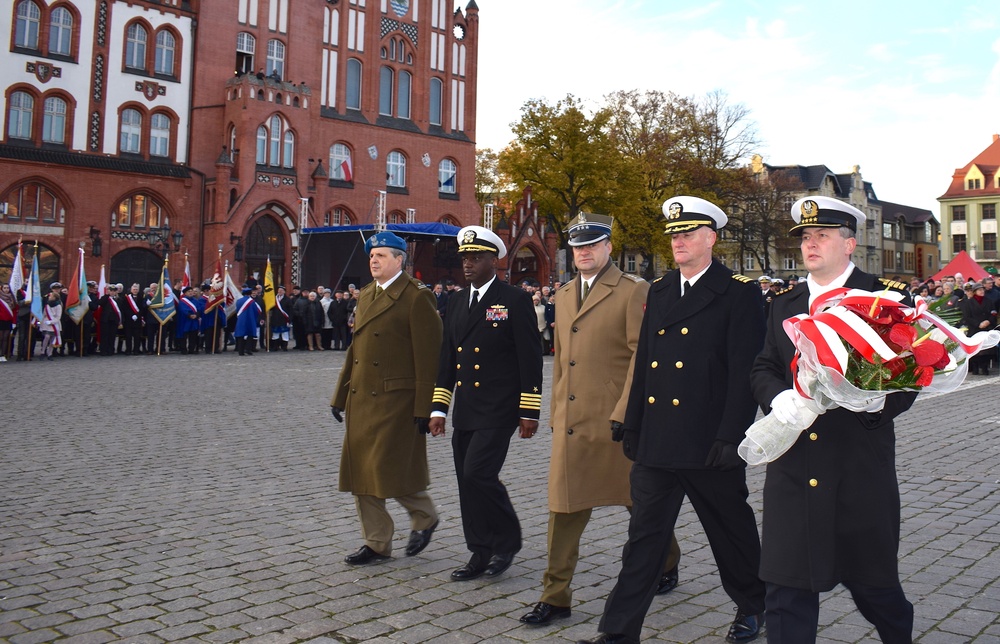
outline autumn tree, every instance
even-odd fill
[[[522,106],[520,119],[511,126],[516,139],[499,154],[498,165],[501,176],[512,185],[522,186],[531,184],[540,212],[546,214],[559,233],[561,242],[565,241],[563,231],[569,221],[582,211],[614,215],[619,203],[632,197],[624,193],[636,183],[628,177],[627,166],[608,135],[607,127],[611,112],[602,108],[591,114],[586,112],[580,100],[570,94],[553,104],[540,100],[530,100]]]

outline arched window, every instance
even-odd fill
[[[266,164],[267,154],[267,140],[268,136],[267,129],[263,126],[259,126],[257,130],[256,147],[256,165],[262,165]]]
[[[47,291],[48,286],[59,278],[60,263],[59,256],[49,247],[43,244],[39,244],[37,249],[39,272],[39,280],[43,293]],[[17,244],[12,244],[0,252],[0,282],[7,284],[13,268],[14,259],[17,252]],[[25,243],[22,248],[22,266],[31,266],[36,252],[34,246]]]
[[[52,224],[65,224],[65,208],[56,194],[40,183],[26,183],[15,187],[0,197],[0,201],[5,201],[8,205],[7,213],[3,218],[8,221],[38,222]]]
[[[172,33],[166,30],[161,30],[156,37],[156,43],[154,69],[155,73],[166,75],[174,75],[174,62],[176,42],[175,38]]]
[[[49,143],[65,143],[66,114],[67,110],[66,102],[62,99],[57,97],[50,97],[45,99],[44,106],[42,140]]]
[[[7,133],[9,138],[24,139],[30,139],[31,135],[34,104],[34,98],[26,92],[17,91],[11,94],[9,111],[8,116],[8,128]]]
[[[457,172],[457,165],[450,159],[443,159],[439,164],[438,172],[439,192],[443,193],[456,194]]]
[[[52,11],[50,19],[50,28],[48,45],[50,54],[55,54],[69,56],[71,53],[73,18],[69,10],[63,7],[58,7]]]
[[[241,32],[237,34],[236,55],[236,71],[238,74],[254,72],[255,37],[247,32]]]
[[[430,85],[429,110],[429,120],[432,125],[442,125],[442,91],[443,87],[442,82],[439,78],[431,78]]]
[[[406,183],[406,157],[400,152],[394,150],[387,155],[387,185],[391,187],[405,187]]]
[[[289,168],[293,167],[294,151],[294,133],[290,131],[286,131],[284,134],[282,156],[282,167]]]
[[[138,193],[125,198],[119,202],[117,212],[117,226],[128,228],[160,228],[162,217],[165,213],[161,205],[151,196],[142,193]]]
[[[394,73],[390,67],[384,66],[380,70],[379,103],[379,114],[392,116],[392,112]]]
[[[411,73],[402,70],[399,74],[398,82],[397,115],[399,118],[410,119],[410,103]]]
[[[132,69],[145,70],[146,66],[146,51],[147,33],[144,27],[138,23],[134,23],[127,28],[126,51],[125,66]]]
[[[256,164],[274,167],[294,168],[294,134],[290,129],[287,122],[280,116],[276,114],[269,118],[266,124],[258,127],[257,134]]]
[[[330,214],[330,225],[335,226],[347,226],[352,224],[352,219],[349,213],[344,208],[334,208]]]
[[[361,93],[362,71],[362,65],[360,61],[354,58],[350,58],[347,63],[346,102],[347,109],[361,110]]]
[[[33,2],[29,0],[24,0],[17,6],[16,17],[15,40],[15,46],[30,49],[39,49],[39,33],[41,14],[39,7]]]
[[[280,80],[284,78],[285,46],[281,41],[277,40],[268,41],[266,72],[268,76],[273,76]]]
[[[269,165],[278,167],[280,158],[281,124],[281,120],[278,116],[274,116],[270,119],[269,132]]]
[[[138,154],[141,150],[141,140],[142,118],[141,114],[135,109],[125,109],[121,115],[120,148],[120,152],[134,153]]]
[[[337,143],[330,147],[329,164],[330,178],[349,182],[353,181],[353,172],[351,154],[351,150],[345,145],[341,143]]]
[[[397,211],[392,211],[388,216],[387,224],[401,224],[405,223],[405,215]]]
[[[160,113],[156,113],[151,116],[150,139],[150,155],[155,156],[166,157],[170,156],[170,129],[171,125],[170,118],[164,114]]]

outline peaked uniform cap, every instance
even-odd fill
[[[796,224],[789,230],[789,234],[801,235],[803,229],[809,227],[829,227],[838,228],[844,225],[856,232],[859,224],[863,224],[867,218],[863,212],[847,203],[835,198],[820,196],[810,196],[799,199],[791,206],[791,217]]]
[[[667,221],[664,232],[666,234],[682,233],[694,230],[702,226],[707,226],[713,230],[717,230],[725,226],[728,221],[728,217],[722,209],[708,201],[700,198],[689,196],[676,196],[664,202],[662,211]]]
[[[610,238],[614,219],[606,215],[585,213],[581,212],[571,221],[565,231],[569,236],[568,245],[573,246],[585,246]]]
[[[505,258],[507,250],[502,240],[492,231],[481,226],[472,225],[462,228],[456,236],[459,246],[458,253],[473,252],[491,252],[497,254],[498,258]]]

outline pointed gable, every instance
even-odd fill
[[[948,189],[939,199],[971,197],[987,195],[1000,195],[1000,185],[998,181],[997,174],[1000,169],[1000,135],[994,133],[991,145],[984,150],[966,165],[957,169],[953,175],[951,183]],[[977,179],[979,183],[977,188]]]

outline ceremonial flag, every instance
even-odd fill
[[[9,280],[9,285],[11,292],[15,294],[24,284],[24,276],[22,256],[22,245],[19,240],[17,247],[17,252],[14,261],[11,274]]]
[[[210,281],[210,289],[207,295],[206,310],[206,314],[214,311],[217,306],[225,301],[223,269],[221,257],[221,252],[217,261],[214,273]]]
[[[344,181],[351,182],[353,177],[352,172],[351,159],[349,157],[340,163],[340,168],[344,178],[343,179]]]
[[[183,289],[188,287],[192,285],[190,267],[187,253],[185,253],[185,266],[183,275],[182,280],[181,288],[183,293]]]
[[[227,265],[225,269],[224,283],[225,297],[225,307],[227,318],[232,317],[236,312],[236,302],[242,295],[241,291],[232,280]]]
[[[162,326],[173,317],[176,312],[176,302],[170,285],[170,281],[168,273],[168,259],[165,258],[160,280],[156,292],[152,297],[148,306],[149,310],[157,319]]]
[[[269,311],[275,307],[276,303],[275,288],[272,269],[269,257],[268,256],[267,260],[264,278],[263,296],[265,311]]]
[[[84,265],[84,251],[81,247],[79,250],[79,261],[75,270],[72,281],[68,285],[68,290],[66,306],[67,308],[67,315],[73,319],[78,324],[88,311],[90,299],[86,284],[86,279]]]
[[[29,279],[30,306],[31,316],[41,323],[43,320],[43,308],[44,304],[41,297],[38,263],[38,248],[36,243],[32,260],[31,275]]]
[[[97,292],[99,298],[107,294],[107,284],[105,274],[105,265],[102,264],[100,272],[100,276],[98,282]]]

